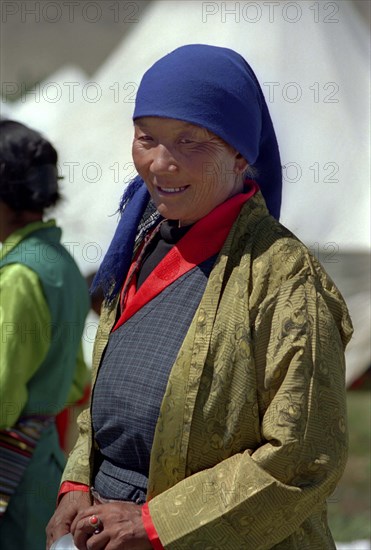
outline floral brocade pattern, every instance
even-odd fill
[[[232,550],[253,549],[306,550],[335,548],[326,522],[326,500],[332,493],[345,465],[347,452],[344,349],[352,334],[352,327],[344,301],[332,281],[302,243],[268,214],[264,201],[259,193],[245,204],[224,245],[212,271],[204,294],[171,372],[157,425],[151,456],[148,499],[151,516],[164,548],[172,550]],[[89,479],[89,470],[86,466],[89,445],[90,421],[88,413],[80,422],[82,432],[76,449],[71,455],[64,478],[82,482]],[[97,369],[114,317],[113,311],[101,321],[101,331],[96,344],[95,365]]]

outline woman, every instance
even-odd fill
[[[0,253],[1,331],[0,400],[0,537],[2,550],[45,548],[45,528],[54,508],[61,476],[65,463],[65,457],[59,445],[55,417],[68,403],[72,404],[81,397],[87,380],[87,371],[83,358],[80,344],[85,318],[89,309],[89,297],[86,284],[73,259],[60,242],[61,232],[54,220],[44,221],[46,210],[56,204],[60,198],[57,173],[57,154],[53,146],[37,132],[17,122],[0,121],[0,238],[2,245]]]
[[[95,283],[103,288],[106,297],[95,347],[92,408],[80,417],[80,437],[65,470],[58,508],[47,529],[49,543],[70,530],[79,549],[251,549],[335,548],[326,520],[326,498],[332,493],[345,465],[347,442],[345,422],[344,349],[353,332],[346,307],[336,287],[302,243],[277,221],[281,198],[281,166],[275,134],[264,98],[254,73],[240,55],[228,49],[202,45],[180,47],[157,62],[144,75],[137,94],[134,116],[133,160],[139,175],[130,185],[121,202],[122,218]]]

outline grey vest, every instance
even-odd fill
[[[99,371],[92,398],[92,418],[95,435],[102,457],[102,462],[94,482],[95,488],[103,497],[107,498],[145,502],[150,455],[157,419],[170,371],[193,318],[205,288],[208,278],[216,257],[212,257],[179,278],[143,307],[115,331],[111,335]]]

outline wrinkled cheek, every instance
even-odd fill
[[[217,167],[212,163],[206,162],[202,164],[201,176],[201,180],[203,185],[212,185],[218,177],[218,172]]]
[[[220,164],[205,163],[203,167],[202,178],[203,183],[209,185],[215,185],[224,184],[228,182],[233,174],[233,170],[231,169],[225,164],[220,165]]]
[[[139,149],[140,148],[133,147],[132,152],[132,156],[133,162],[137,170],[139,171],[139,170],[143,171],[144,168],[149,165],[150,159],[148,156],[147,152]]]
[[[195,209],[200,210],[207,209],[212,199],[212,191],[215,185],[209,184],[204,184],[199,190],[197,194],[192,197],[192,205]]]

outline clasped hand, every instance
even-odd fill
[[[73,534],[75,545],[82,550],[148,550],[152,549],[142,522],[141,511],[142,506],[128,502],[115,502],[106,504],[94,505],[78,513],[71,525],[71,533]],[[93,515],[99,518],[100,532],[94,534],[94,526],[92,526],[90,519]]]
[[[113,502],[88,506],[79,507],[73,513],[70,506],[64,511],[63,501],[67,495],[62,500],[49,524],[47,529],[48,539],[47,547],[61,536],[70,531],[73,536],[75,544],[79,550],[151,550],[152,546],[149,540],[143,524],[141,512],[142,506],[129,502]],[[92,515],[95,517],[92,523]]]

